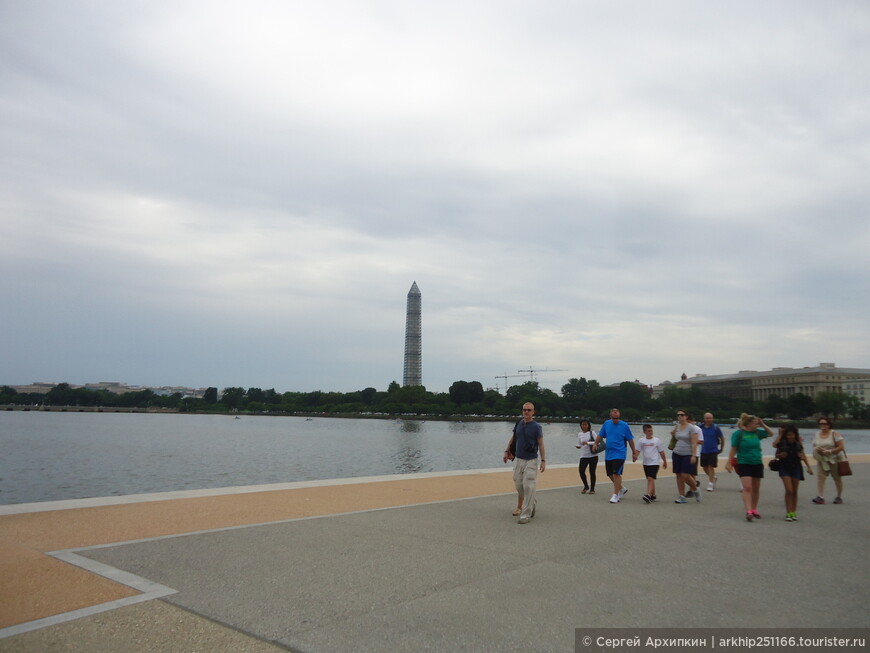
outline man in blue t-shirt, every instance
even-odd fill
[[[716,469],[718,465],[718,454],[722,452],[725,442],[723,434],[719,426],[714,423],[712,414],[708,412],[704,414],[704,419],[700,427],[703,433],[704,438],[700,453],[700,462],[703,469],[708,477],[708,482],[707,491],[711,492],[715,489],[717,481],[716,474]]]
[[[537,473],[545,471],[546,463],[544,442],[542,428],[533,418],[534,414],[534,405],[530,402],[526,402],[523,406],[523,419],[516,424],[513,435],[504,454],[504,463],[514,456],[514,467],[513,478],[521,507],[514,514],[519,516],[518,524],[527,524],[534,515],[536,501],[535,494]],[[538,457],[540,451],[540,468],[538,464]],[[514,453],[510,450],[514,444]]]
[[[596,451],[602,440],[606,440],[605,470],[613,484],[614,492],[609,503],[618,503],[628,490],[622,487],[622,474],[627,452],[627,444],[632,449],[632,462],[636,461],[639,453],[635,447],[633,436],[629,427],[625,422],[621,421],[620,411],[615,408],[610,411],[611,419],[604,422],[592,448]]]

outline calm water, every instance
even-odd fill
[[[366,420],[288,417],[240,417],[166,414],[63,413],[0,411],[0,504],[5,504],[104,496],[367,476],[505,467],[500,458],[511,432],[512,423]],[[576,463],[576,424],[543,424],[549,464]],[[870,430],[845,430],[849,453],[870,453]],[[666,443],[670,427],[657,425],[654,432]],[[636,438],[642,435],[639,427],[631,426]]]

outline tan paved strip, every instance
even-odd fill
[[[44,554],[52,551],[238,526],[495,494],[513,491],[510,471],[416,479],[408,476],[398,480],[205,497],[0,516],[0,543],[2,590],[0,601],[0,629],[131,596],[134,590],[60,561]],[[576,468],[553,469],[542,476],[541,487],[558,487],[573,484],[577,481]]]
[[[49,557],[47,552],[224,528],[505,493],[513,496],[511,471],[421,477],[405,476],[398,479],[293,489],[167,500],[7,515],[0,515],[0,629],[132,596],[135,590]],[[552,468],[539,477],[539,488],[544,489],[578,485],[578,474],[575,465]],[[626,480],[642,478],[643,471],[641,465],[626,465]],[[609,492],[609,482],[599,468],[600,494]],[[670,472],[660,475],[660,483],[672,484]],[[870,461],[869,456],[851,456],[853,462]],[[512,507],[514,497],[505,497],[506,507]]]

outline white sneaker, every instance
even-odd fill
[[[618,494],[619,499],[623,498],[627,492],[628,490],[629,489],[622,487],[624,488],[621,488]]]
[[[613,494],[610,500],[610,503],[617,504],[615,503],[619,503],[620,499],[618,495],[617,494]]]
[[[708,492],[712,492],[714,490],[715,486],[715,484],[711,481],[712,482],[708,482],[707,490]]]

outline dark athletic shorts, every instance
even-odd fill
[[[700,467],[709,467],[718,468],[718,453],[701,453],[700,458]]]
[[[764,464],[738,464],[737,469],[738,475],[741,477],[764,478]]]
[[[605,460],[605,466],[606,474],[608,477],[615,474],[620,476],[623,474],[623,470],[625,459],[615,459],[611,460]]]
[[[801,481],[804,480],[803,467],[800,465],[792,466],[788,466],[781,464],[780,469],[778,473],[781,478],[789,477],[794,478]]]
[[[657,473],[660,467],[659,465],[643,465],[643,467],[646,478],[657,479]]]
[[[672,453],[673,473],[676,474],[688,474],[693,476],[697,476],[697,463],[691,463],[692,455],[683,455]]]

